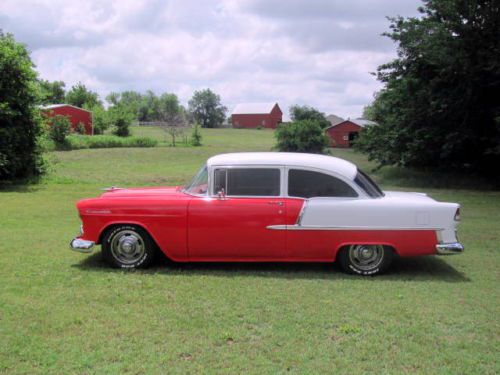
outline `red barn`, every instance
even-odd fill
[[[364,119],[359,118],[357,119],[349,119],[333,125],[326,129],[326,133],[330,140],[331,147],[336,147],[347,148],[352,146],[353,142],[359,134],[360,131],[365,127],[374,125],[377,123]]]
[[[283,113],[277,103],[241,103],[236,106],[232,113],[231,119],[233,128],[255,128],[259,127],[275,129],[282,120]]]
[[[42,107],[42,110],[47,117],[52,117],[57,115],[61,115],[67,117],[71,124],[71,127],[75,132],[77,127],[78,123],[82,123],[85,128],[85,134],[89,135],[93,135],[92,112],[72,105],[66,104],[56,104],[52,105],[49,105]]]

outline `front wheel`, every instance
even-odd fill
[[[392,261],[393,253],[390,248],[382,245],[351,245],[341,250],[338,256],[339,263],[345,272],[366,276],[379,274],[387,270]]]
[[[130,225],[119,225],[109,229],[105,234],[102,241],[102,255],[104,260],[112,266],[118,268],[145,268],[152,262],[155,252],[155,246],[153,241],[147,232],[138,226]]]

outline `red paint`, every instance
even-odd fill
[[[85,133],[88,135],[93,135],[92,112],[76,107],[69,105],[64,105],[64,106],[48,109],[43,110],[44,115],[48,117],[53,117],[57,115],[61,115],[67,117],[71,124],[71,128],[76,131],[78,123],[82,123],[85,128]]]
[[[350,135],[357,134],[364,128],[348,120],[347,120],[332,126],[326,129],[326,134],[330,139],[330,143],[332,147],[337,147],[344,148],[351,147],[352,143],[350,139]]]
[[[380,244],[392,246],[400,256],[409,256],[435,254],[436,234],[434,230],[276,230],[266,229],[270,225],[296,225],[303,203],[303,199],[278,197],[272,198],[229,198],[224,200],[191,196],[183,193],[177,187],[116,190],[104,194],[97,198],[78,201],[77,207],[84,225],[84,234],[81,238],[99,243],[103,232],[112,224],[135,224],[143,227],[152,237],[166,256],[176,261],[313,261],[330,262],[334,260],[339,249],[343,246],[354,244]]]
[[[270,113],[256,114],[232,114],[232,124],[233,128],[255,128],[259,127],[275,129],[282,121],[283,114],[277,103],[273,108]]]

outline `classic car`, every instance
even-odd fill
[[[110,188],[98,198],[79,200],[77,207],[82,223],[80,235],[71,241],[71,249],[83,252],[91,252],[94,245],[101,244],[103,259],[113,267],[136,268],[148,266],[159,250],[170,260],[180,262],[338,262],[346,272],[364,275],[373,275],[387,270],[394,256],[440,255],[461,253],[463,249],[456,236],[456,226],[460,219],[460,206],[455,203],[438,202],[423,193],[383,191],[364,173],[352,163],[335,157],[309,154],[268,152],[264,153],[236,153],[219,155],[209,158],[189,184],[183,187]]]

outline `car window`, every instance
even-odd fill
[[[333,176],[318,172],[298,169],[290,169],[288,173],[288,195],[291,196],[307,198],[316,197],[357,197],[358,195],[355,190],[343,181]]]
[[[194,177],[190,183],[185,187],[184,191],[190,194],[202,195],[207,194],[208,186],[208,176],[207,167],[203,166]]]
[[[280,169],[272,168],[229,168],[227,169],[216,169],[214,176],[214,193],[217,193],[223,189],[228,196],[280,196]]]
[[[384,196],[384,194],[382,191],[374,181],[367,175],[362,171],[358,169],[358,171],[354,181],[357,185],[371,197],[376,198]]]

